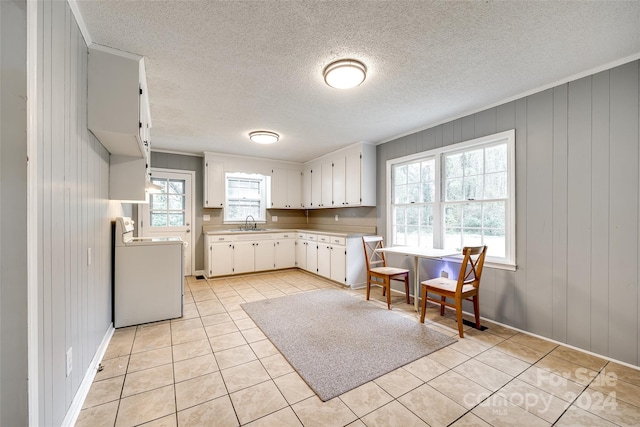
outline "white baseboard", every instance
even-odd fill
[[[204,270],[195,270],[194,276],[199,276],[197,275],[206,276]]]
[[[68,410],[62,423],[62,427],[73,427],[75,424],[85,401],[97,372],[99,365],[102,360],[115,329],[113,328],[113,324],[110,324],[105,334],[101,343],[88,367],[82,382]]]

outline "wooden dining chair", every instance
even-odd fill
[[[365,253],[367,272],[367,280],[366,299],[369,300],[371,284],[376,284],[382,286],[383,290],[383,297],[386,294],[388,309],[390,309],[391,299],[391,289],[390,285],[392,280],[401,281],[405,282],[406,303],[410,304],[409,287],[409,270],[400,268],[390,267],[386,266],[386,258],[384,252],[377,252],[377,249],[383,248],[383,238],[380,236],[363,236],[363,242]]]
[[[487,245],[476,247],[464,247],[462,253],[464,257],[461,266],[457,280],[441,277],[421,282],[422,301],[421,304],[421,315],[420,322],[424,324],[426,305],[428,300],[440,305],[440,314],[444,315],[444,305],[455,308],[459,333],[459,337],[463,338],[462,301],[466,299],[473,302],[475,317],[476,328],[480,330],[479,299],[479,286],[486,254]],[[440,298],[438,299],[429,297],[428,293],[437,294]],[[454,300],[448,303],[447,299]]]

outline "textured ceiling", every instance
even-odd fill
[[[145,56],[152,117],[152,148],[189,153],[211,151],[293,161],[304,161],[359,141],[377,143],[423,128],[628,57],[640,56],[640,1],[575,2],[411,1],[146,1],[76,0],[92,42]],[[345,56],[363,61],[369,69],[366,82],[347,92],[325,86],[321,73],[326,64]],[[259,147],[248,140],[248,131],[270,129],[282,135],[279,144]]]

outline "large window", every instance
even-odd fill
[[[487,262],[515,267],[515,131],[509,131],[388,161],[387,168],[389,199],[388,227],[392,244],[458,250],[465,246],[488,245]]]
[[[224,218],[224,222],[244,222],[248,216],[252,216],[255,221],[266,221],[266,209],[267,199],[266,194],[267,182],[267,177],[257,174],[235,173],[225,173],[226,199]]]

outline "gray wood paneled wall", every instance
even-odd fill
[[[87,129],[87,77],[88,49],[66,0],[38,2],[38,105],[37,170],[38,260],[39,408],[30,408],[39,411],[39,425],[60,425],[112,320],[111,255],[111,221],[122,212],[122,204],[109,201],[109,153]],[[70,375],[66,377],[66,351],[73,349],[73,367]]]
[[[0,426],[23,426],[28,424],[27,385],[28,368],[27,363],[27,203],[26,195],[27,191],[27,139],[26,128],[27,124],[26,33],[26,1],[0,1],[0,62],[2,69],[0,73],[0,379]]]
[[[386,160],[511,129],[516,129],[516,164],[517,272],[486,268],[482,281],[481,294],[481,315],[505,324],[631,364],[640,365],[640,293],[637,288],[640,269],[640,246],[639,105],[639,61],[630,63],[547,90],[379,145],[377,149],[378,226],[381,233],[386,235]],[[422,265],[425,275],[440,270],[426,261]]]

